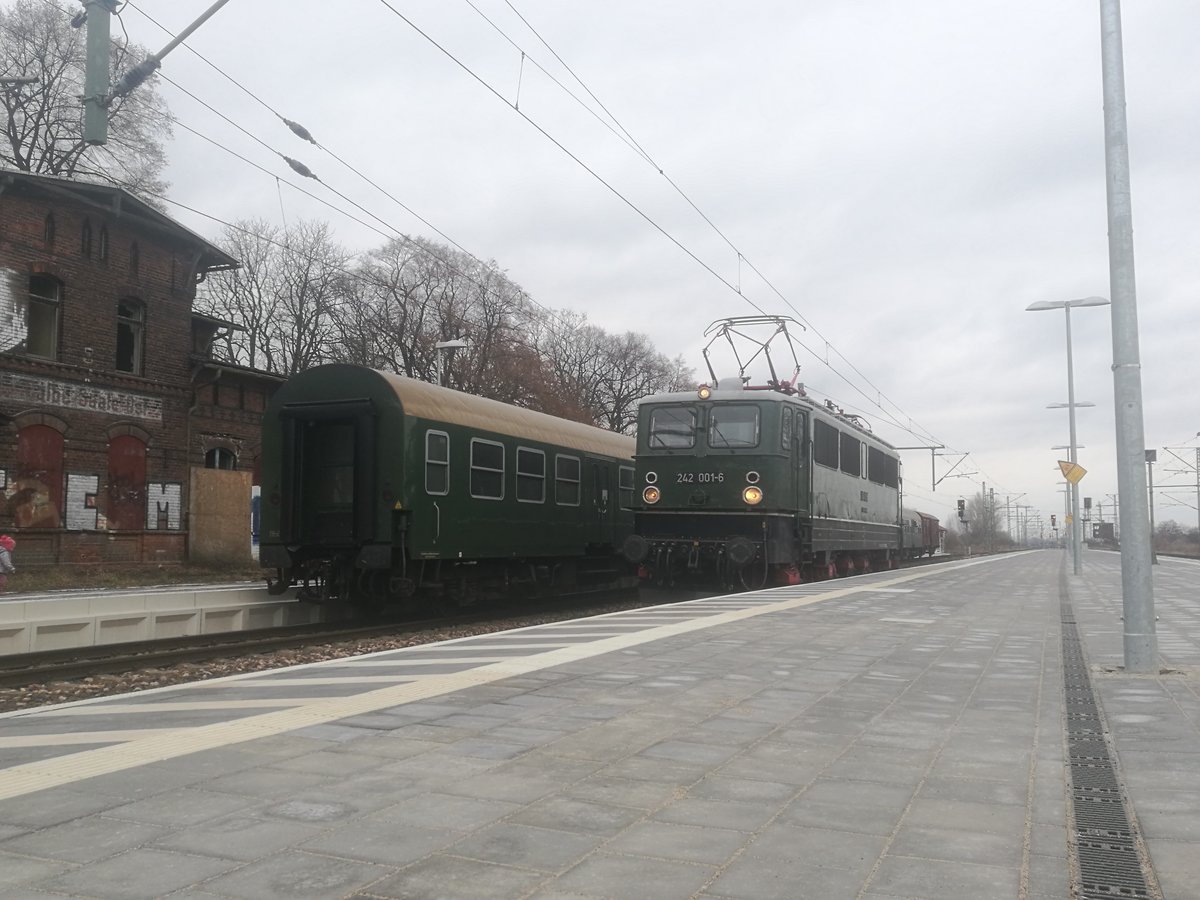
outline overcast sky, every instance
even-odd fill
[[[932,490],[929,450],[904,452],[907,504],[947,517],[958,499],[981,489],[1063,516],[1058,458],[1067,458],[1068,413],[1045,406],[1067,400],[1064,315],[1024,312],[1029,303],[1109,294],[1098,0],[760,2],[420,0],[232,0],[187,42],[269,107],[305,125],[324,146],[382,187],[393,201],[322,151],[295,139],[265,107],[182,48],[166,57],[163,73],[378,217],[358,224],[180,127],[170,148],[172,199],[221,220],[327,218],[348,250],[365,252],[397,232],[443,239],[396,200],[480,258],[493,259],[540,304],[579,311],[609,331],[638,330],[703,373],[703,329],[716,319],[765,311],[808,322],[800,379],[815,393],[860,414],[898,447],[937,443],[970,456]],[[1200,5],[1193,0],[1125,3],[1124,36],[1146,445],[1196,448],[1200,417],[1196,386],[1200,298]],[[1083,491],[1111,515],[1116,473],[1109,308],[1073,314],[1076,399],[1097,404],[1077,412]],[[277,156],[165,82],[161,90],[182,123],[342,208],[349,205],[321,185],[295,176]],[[133,0],[121,16],[131,39],[157,51],[169,40],[140,10],[176,33],[210,6],[209,0]],[[1196,473],[1161,448],[1154,481],[1186,485],[1157,498],[1156,516],[1196,527]],[[217,238],[221,225],[173,206],[169,212],[205,236]],[[959,458],[937,458],[938,479]],[[1194,464],[1194,448],[1174,451]]]

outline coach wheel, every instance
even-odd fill
[[[291,569],[277,568],[275,578],[267,577],[267,586],[268,594],[274,596],[282,595],[292,585]]]

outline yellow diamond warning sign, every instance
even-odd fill
[[[1085,475],[1087,470],[1078,464],[1070,461],[1059,460],[1058,464],[1066,480],[1072,484],[1078,484]]]

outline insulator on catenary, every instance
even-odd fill
[[[319,178],[303,163],[281,154],[282,157],[294,171],[304,177],[319,181]]]
[[[319,146],[311,134],[303,125],[281,116],[282,121],[287,125],[292,132],[302,139],[307,141],[315,145]]]

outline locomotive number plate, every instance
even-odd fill
[[[698,483],[722,483],[725,479],[724,473],[701,472],[697,473],[686,472],[677,474],[676,482],[689,484]]]

